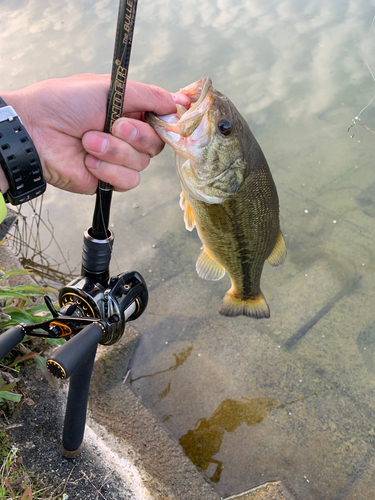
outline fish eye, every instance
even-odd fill
[[[222,135],[226,136],[230,135],[231,131],[231,121],[227,119],[221,119],[218,123],[218,128]]]

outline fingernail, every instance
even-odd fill
[[[172,93],[171,95],[175,103],[178,104],[182,105],[185,107],[189,107],[189,106],[191,103],[190,99],[184,94],[180,93]]]
[[[102,153],[107,149],[108,145],[108,140],[104,137],[95,133],[90,133],[90,132],[85,134],[83,138],[83,142],[85,149],[91,151],[95,153]]]
[[[120,119],[115,122],[114,127],[114,132],[116,136],[117,137],[123,139],[127,141],[131,141],[135,139],[138,133],[138,131],[136,127],[130,122],[126,119]]]

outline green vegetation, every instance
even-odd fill
[[[10,352],[0,364],[0,414],[6,423],[8,418],[13,412],[28,396],[22,385],[21,367],[30,363],[35,362],[49,383],[54,386],[55,380],[48,372],[46,366],[46,360],[42,354],[49,345],[58,345],[64,343],[64,339],[47,339],[25,336],[24,340]],[[8,435],[4,429],[0,427],[0,498],[6,500],[67,500],[68,496],[64,492],[65,486],[60,484],[58,488],[46,487],[39,478],[34,477],[25,470],[22,457],[18,453],[18,449],[11,446]],[[28,324],[33,324],[50,318],[51,314],[45,304],[35,304],[35,300],[49,292],[56,293],[51,287],[31,286],[22,285],[13,287],[9,286],[1,286],[1,281],[12,275],[31,275],[29,271],[19,269],[7,271],[0,269],[0,333],[21,322]]]
[[[21,378],[17,375],[21,367],[31,362],[35,362],[49,383],[55,387],[55,380],[49,373],[46,367],[46,360],[42,353],[49,345],[59,345],[64,343],[64,339],[45,339],[25,336],[23,342],[14,348],[2,362],[0,366],[0,414],[12,413],[15,405],[21,402],[22,396],[22,389]],[[34,324],[52,317],[45,304],[35,304],[35,300],[49,292],[56,293],[53,288],[34,285],[20,285],[18,286],[1,286],[0,291],[0,333],[21,322],[28,324]],[[17,269],[6,271],[0,269],[0,282],[12,275],[31,275],[30,271]]]
[[[23,459],[18,453],[18,449],[10,446],[8,438],[4,431],[0,431],[0,454],[1,458],[0,479],[0,498],[4,500],[68,500],[68,495],[64,493],[67,482],[61,484],[56,488],[45,486],[41,479],[34,476],[27,472],[23,464]]]

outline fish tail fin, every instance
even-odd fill
[[[270,314],[269,308],[261,291],[257,296],[245,299],[237,297],[231,288],[224,297],[219,309],[220,314],[230,317],[241,316],[241,315],[258,319],[269,318]]]

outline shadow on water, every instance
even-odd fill
[[[356,197],[356,201],[359,207],[364,214],[370,217],[375,217],[375,183],[373,183],[366,188]]]
[[[231,399],[227,399],[222,402],[214,412],[209,419],[201,418],[196,424],[194,430],[190,430],[185,434],[180,437],[179,442],[186,454],[201,472],[207,470],[211,463],[217,465],[215,473],[210,477],[205,478],[214,483],[219,483],[223,467],[223,462],[212,457],[220,451],[225,432],[232,432],[245,422],[249,426],[255,426],[263,421],[263,420],[278,404],[277,400],[269,398],[245,398],[246,402],[238,401]]]
[[[223,461],[213,458],[220,450],[225,432],[231,433],[238,429],[242,424],[246,424],[252,428],[259,424],[274,410],[278,410],[283,409],[298,402],[302,402],[308,399],[330,391],[335,388],[331,387],[321,391],[312,393],[294,400],[279,404],[277,400],[273,398],[248,398],[242,397],[243,401],[236,400],[228,398],[221,402],[209,419],[203,418],[199,419],[195,425],[194,430],[190,430],[179,438],[179,442],[184,452],[196,466],[200,472],[206,471],[211,464],[217,465],[214,473],[209,477],[204,473],[205,479],[213,483],[218,483],[221,478],[221,474],[224,468]]]
[[[375,322],[357,336],[357,345],[365,366],[371,373],[375,373]]]

